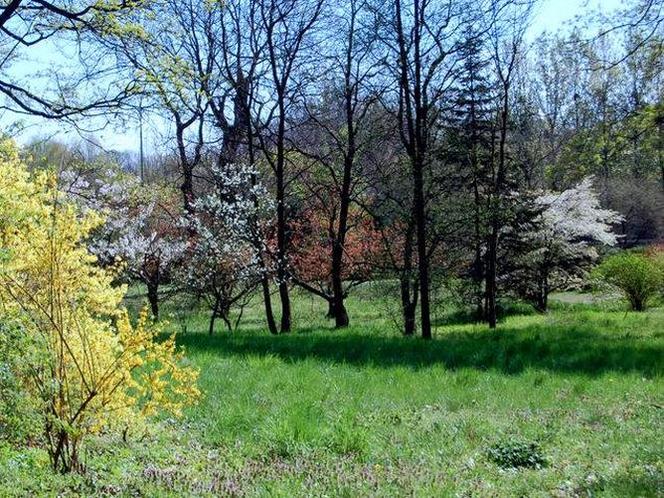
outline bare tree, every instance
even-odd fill
[[[141,7],[142,1],[97,1],[75,0],[60,1],[32,0],[9,0],[0,7],[0,94],[4,95],[5,101],[0,107],[14,113],[31,115],[49,119],[65,119],[73,123],[74,118],[89,117],[106,119],[120,111],[122,107],[135,93],[137,88],[133,79],[118,76],[116,61],[96,54],[91,56],[88,36],[92,34],[124,29],[128,15]],[[66,45],[76,64],[62,71],[57,71],[53,64],[46,79],[34,76],[29,79],[41,82],[41,88],[32,86],[17,74],[12,74],[12,67],[22,55],[34,53],[37,48],[51,49],[55,54],[61,47],[55,43]]]
[[[323,77],[318,76],[319,84],[309,85],[318,95],[310,91],[303,98],[305,118],[309,125],[302,132],[310,136],[310,143],[305,153],[315,158],[328,174],[322,179],[316,174],[312,182],[304,182],[317,203],[326,207],[328,216],[330,248],[329,288],[313,288],[301,279],[296,279],[297,283],[327,300],[330,305],[330,316],[334,318],[336,328],[349,326],[349,318],[344,302],[350,288],[360,282],[361,278],[344,285],[344,256],[347,252],[346,241],[349,232],[356,228],[349,220],[350,207],[365,189],[362,173],[357,170],[367,149],[373,145],[375,133],[371,121],[371,110],[377,103],[381,90],[375,86],[376,62],[373,52],[376,46],[375,32],[372,28],[368,0],[351,0],[340,5],[328,19],[326,33],[327,50],[325,54],[327,63]]]
[[[492,11],[492,25],[491,34],[495,72],[498,80],[500,101],[498,112],[498,145],[495,159],[492,163],[490,199],[490,226],[487,244],[486,267],[486,315],[490,328],[495,328],[497,320],[497,279],[498,249],[501,230],[503,227],[505,211],[507,210],[506,199],[509,195],[509,174],[510,162],[508,156],[508,136],[510,129],[510,100],[513,81],[519,59],[522,55],[525,33],[533,6],[533,2],[517,2],[500,12],[494,7]]]
[[[412,216],[416,247],[412,257],[408,249],[410,237],[406,237],[405,260],[416,258],[417,262],[420,308],[420,322],[422,338],[431,339],[430,294],[430,264],[429,231],[430,209],[427,198],[427,174],[433,162],[433,147],[437,126],[442,116],[442,108],[453,77],[455,62],[455,54],[458,49],[461,30],[465,20],[463,11],[471,6],[463,2],[420,0],[395,0],[389,4],[392,12],[384,17],[387,21],[384,42],[397,62],[392,66],[398,101],[396,115],[401,140],[410,163],[412,187]],[[405,227],[408,233],[411,227]]]
[[[265,37],[266,59],[269,75],[272,105],[268,115],[270,132],[258,134],[263,154],[273,173],[275,186],[276,218],[276,270],[281,307],[281,317],[280,332],[285,333],[290,331],[292,325],[289,286],[290,275],[288,250],[290,233],[288,208],[289,198],[288,190],[293,178],[288,173],[288,114],[295,104],[300,93],[298,86],[302,83],[296,77],[304,53],[312,48],[314,41],[313,31],[323,11],[325,0],[264,0],[258,6],[262,28]]]

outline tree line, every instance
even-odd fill
[[[430,339],[436,288],[449,287],[491,327],[496,327],[500,297],[517,295],[544,312],[550,291],[576,285],[606,246],[643,244],[662,238],[664,199],[664,125],[661,17],[657,2],[637,1],[618,13],[623,22],[594,20],[589,27],[529,39],[528,32],[538,3],[521,0],[454,1],[450,0],[240,0],[225,2],[176,1],[87,3],[70,1],[64,6],[36,0],[7,3],[0,16],[3,37],[26,49],[52,36],[71,38],[85,62],[80,80],[104,89],[89,95],[64,84],[45,97],[11,81],[0,81],[11,109],[55,119],[140,114],[162,122],[165,154],[148,158],[147,176],[141,181],[126,168],[126,159],[38,143],[28,151],[36,165],[40,156],[60,157],[62,188],[86,207],[107,212],[107,223],[93,235],[89,245],[104,265],[122,258],[131,277],[145,282],[155,317],[164,282],[209,304],[211,333],[218,317],[232,329],[231,308],[240,308],[258,291],[263,298],[267,327],[274,335],[292,330],[291,290],[295,285],[325,300],[337,328],[351,323],[344,301],[357,285],[369,281],[390,281],[398,298],[402,332]],[[3,63],[9,68],[14,52],[10,48]]]

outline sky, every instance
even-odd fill
[[[554,32],[567,29],[572,26],[576,17],[598,9],[606,14],[624,4],[621,0],[539,0],[527,38],[533,40],[543,32]],[[37,139],[53,137],[63,141],[76,141],[80,139],[76,131],[72,129],[66,129],[59,123],[5,114],[0,116],[0,131],[7,129],[15,120],[20,120],[27,128],[15,137],[19,143],[27,143]],[[139,148],[138,122],[136,121],[107,126],[102,130],[95,130],[94,138],[107,150],[137,152]],[[55,46],[42,46],[39,52],[32,54],[28,60],[18,67],[17,71],[25,73],[26,77],[34,72],[35,68],[41,68],[41,77],[48,77],[49,69],[58,64],[62,57],[57,55]],[[157,148],[156,143],[159,129],[163,129],[163,123],[152,123],[147,119],[144,127],[145,147],[148,151]]]

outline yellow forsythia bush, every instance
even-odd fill
[[[29,347],[30,351],[15,351],[31,364],[22,365],[20,383],[23,392],[36,400],[45,430],[45,440],[54,468],[65,471],[77,468],[80,443],[87,435],[113,429],[123,429],[163,410],[179,415],[182,407],[195,401],[200,394],[196,384],[198,371],[183,364],[183,358],[176,351],[174,336],[162,342],[156,340],[157,331],[144,312],[134,327],[121,303],[127,288],[112,286],[113,273],[98,267],[84,243],[87,236],[103,219],[94,213],[81,213],[57,188],[54,174],[44,173],[30,174],[20,160],[15,147],[10,141],[0,139],[0,322],[19,328],[21,335],[31,340],[17,342],[16,348]]]

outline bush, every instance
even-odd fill
[[[79,468],[79,445],[88,435],[111,429],[125,430],[142,419],[164,409],[178,415],[183,406],[194,400],[199,394],[196,386],[197,370],[181,365],[173,337],[161,342],[157,341],[158,330],[147,320],[147,312],[142,313],[137,324],[132,324],[122,302],[126,288],[113,287],[114,273],[99,268],[83,242],[102,219],[92,212],[81,213],[57,188],[54,176],[46,173],[30,176],[11,145],[0,141],[0,323],[10,331],[19,330],[18,334],[1,331],[3,340],[0,349],[4,370],[0,388],[7,391],[1,410],[34,408],[53,467],[64,472]],[[17,422],[15,415],[5,422],[8,427]]]
[[[623,252],[609,257],[600,265],[596,269],[596,275],[604,281],[620,290],[625,296],[629,302],[632,310],[637,311],[642,311],[646,308],[648,301],[660,291],[664,282],[664,272],[662,266],[655,259],[644,254],[629,252]]]
[[[518,440],[506,440],[495,445],[488,450],[488,456],[491,461],[503,468],[517,468],[521,467],[534,468],[540,468],[546,466],[547,462],[538,443]]]
[[[27,373],[26,367],[33,362],[34,358],[29,357],[38,351],[31,343],[30,337],[24,334],[22,329],[7,323],[0,323],[0,439],[12,442],[20,442],[35,439],[40,433],[40,422],[38,414],[41,407],[38,400],[24,396],[21,387],[21,380]]]

